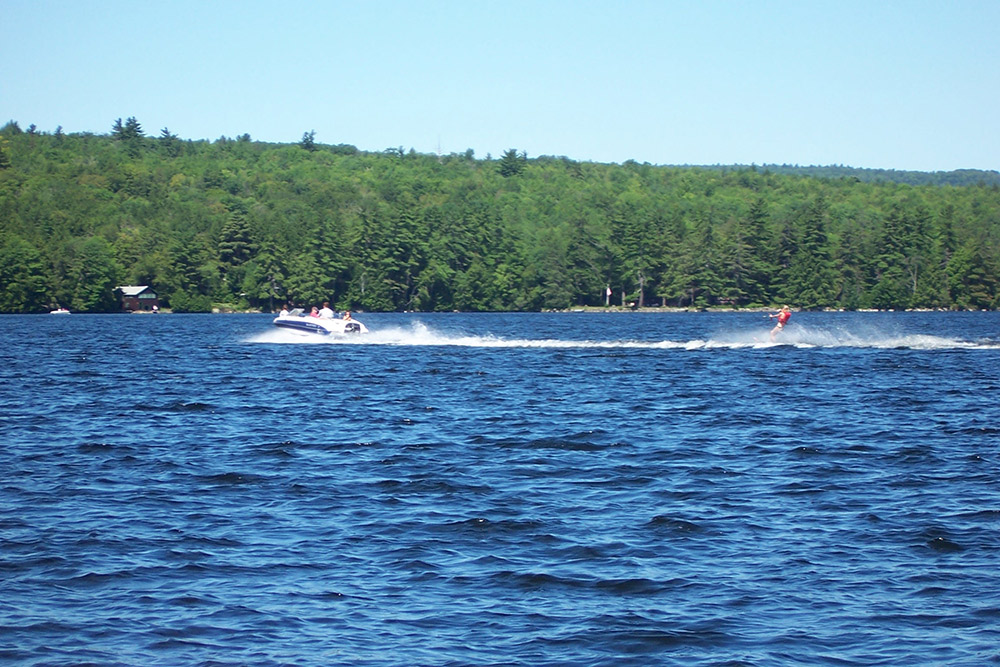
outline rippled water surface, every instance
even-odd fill
[[[0,660],[27,665],[554,665],[993,664],[1000,662],[1000,321],[998,313],[796,313],[777,346],[766,342],[769,322],[759,314],[567,313],[494,315],[366,315],[370,336],[345,342],[307,338],[272,328],[269,315],[2,316],[0,329]]]

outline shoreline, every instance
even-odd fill
[[[661,307],[657,306],[638,308],[613,306],[609,307],[578,307],[563,309],[547,309],[540,312],[563,313],[577,312],[658,313],[762,313],[777,312],[781,306],[771,307],[749,307],[743,308],[721,307],[698,308],[684,307]],[[990,310],[982,309],[913,308],[901,309],[870,309],[827,308],[812,310],[792,307],[792,312],[850,312],[867,313],[910,312],[995,312]]]
[[[360,314],[387,313],[433,314],[440,313],[466,314],[535,313],[628,313],[661,314],[730,313],[766,313],[777,312],[781,307],[749,307],[745,308],[715,307],[703,308],[648,306],[641,308],[614,306],[606,307],[580,306],[560,309],[545,309],[538,311],[384,311],[373,311],[353,310],[352,312]],[[899,309],[865,309],[825,308],[815,310],[792,308],[792,312],[841,313],[847,312],[864,313],[916,312],[923,313],[937,312],[946,313],[994,312],[997,310],[983,309],[915,308]],[[243,310],[216,308],[206,312],[192,312],[176,313],[168,308],[161,308],[158,313],[147,311],[137,311],[90,313],[79,310],[76,314],[164,315],[179,314],[220,315],[249,314],[277,314],[259,309],[249,309]],[[35,314],[51,314],[47,313],[2,313],[2,315]]]
[[[578,306],[564,309],[545,309],[538,311],[457,311],[374,311],[352,310],[353,313],[363,314],[382,313],[411,313],[418,314],[457,313],[468,314],[489,313],[493,314],[506,313],[633,313],[658,314],[713,313],[770,313],[779,311],[781,306],[767,307],[748,307],[744,308],[722,307],[697,308],[687,307],[650,306],[633,308],[626,306]],[[829,313],[844,312],[872,313],[911,312],[935,312],[950,313],[973,312],[996,312],[986,309],[909,308],[905,309],[864,309],[826,308],[813,310],[791,307],[792,312],[825,312]],[[233,310],[213,309],[211,313],[203,314],[269,314],[263,310]]]

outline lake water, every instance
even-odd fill
[[[559,314],[361,314],[372,334],[346,342],[307,338],[273,328],[267,315],[2,316],[0,328],[0,661],[26,665],[887,665],[1000,663],[1000,313],[795,313],[777,345],[766,344],[769,321],[758,313],[563,313]]]

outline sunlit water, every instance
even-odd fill
[[[797,313],[774,345],[761,314],[569,313],[496,315],[359,315],[373,333],[348,340],[313,338],[273,329],[269,316],[3,316],[0,326],[0,660],[27,665],[554,665],[993,664],[1000,662],[1000,321],[998,313]]]

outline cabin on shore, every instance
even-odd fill
[[[120,296],[121,310],[128,312],[144,311],[151,312],[158,311],[159,307],[158,297],[155,291],[149,286],[133,286],[129,285],[116,287],[116,291]]]

